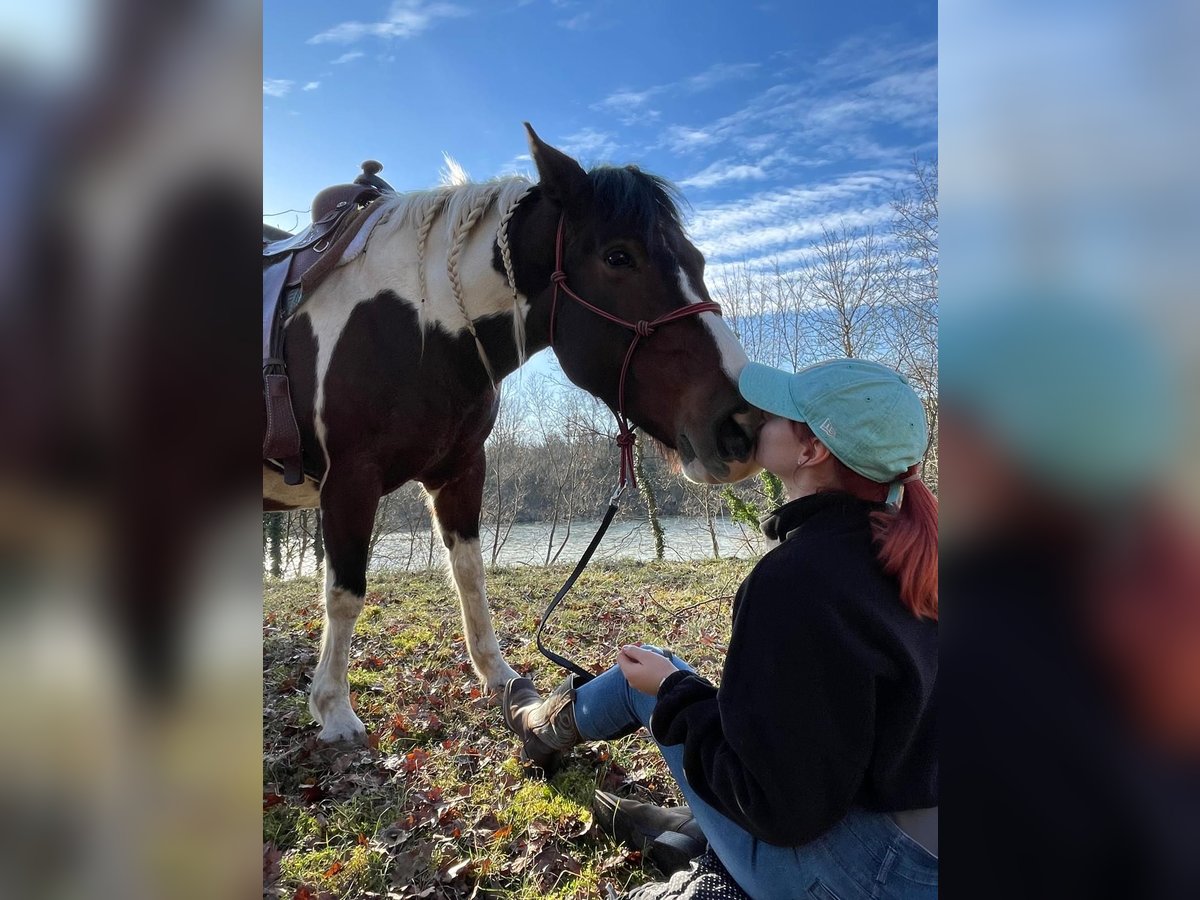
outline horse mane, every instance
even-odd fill
[[[536,185],[522,176],[508,176],[481,182],[471,182],[459,164],[447,156],[444,183],[428,190],[407,192],[383,199],[395,230],[414,229],[417,235],[418,276],[423,298],[426,292],[425,252],[430,232],[439,220],[445,229],[450,249],[446,263],[453,294],[468,333],[474,338],[480,358],[490,377],[493,371],[468,311],[457,264],[475,224],[494,207],[501,210],[495,237],[513,300],[513,335],[519,366],[526,361],[526,337],[510,250],[508,227],[514,212]],[[670,250],[669,231],[683,231],[679,206],[683,199],[673,183],[632,166],[598,166],[588,172],[596,220],[641,237],[648,250]],[[421,322],[422,342],[425,329]]]
[[[519,175],[479,182],[464,181],[465,173],[457,163],[447,158],[448,175],[444,183],[432,189],[402,193],[384,199],[394,230],[415,229],[417,236],[418,277],[423,297],[426,293],[425,252],[430,232],[439,219],[444,224],[450,249],[445,263],[456,303],[463,317],[466,329],[475,341],[479,355],[491,378],[492,369],[467,308],[458,267],[459,259],[475,224],[494,207],[502,210],[495,238],[499,244],[506,277],[513,299],[513,335],[519,365],[525,362],[525,332],[508,240],[508,225],[517,207],[534,185]],[[420,329],[423,342],[425,330],[422,322]],[[418,313],[425,306],[418,304]]]

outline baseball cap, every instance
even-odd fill
[[[825,361],[793,373],[750,362],[739,373],[739,391],[748,402],[770,413],[807,424],[833,455],[852,470],[877,483],[889,483],[903,476],[907,469],[921,460],[929,438],[924,406],[906,378],[889,367],[869,360],[846,358]]]

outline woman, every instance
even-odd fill
[[[528,679],[515,679],[505,688],[505,714],[529,759],[543,765],[580,740],[609,739],[648,727],[712,850],[741,889],[754,898],[922,898],[937,896],[937,744],[935,722],[937,659],[937,503],[917,474],[928,440],[923,406],[905,378],[883,365],[856,359],[831,360],[793,374],[750,363],[738,382],[744,398],[769,414],[758,438],[757,460],[782,479],[791,500],[764,523],[764,533],[783,542],[760,560],[737,593],[731,641],[718,689],[669,653],[635,645],[622,648],[616,666],[577,689],[569,679],[543,701]]]

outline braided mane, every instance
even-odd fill
[[[426,250],[433,227],[444,227],[450,249],[445,262],[454,300],[462,316],[465,329],[474,339],[481,360],[494,384],[494,373],[467,307],[459,265],[464,249],[481,219],[494,208],[502,210],[498,227],[493,237],[498,244],[507,282],[512,292],[514,341],[520,365],[525,361],[525,331],[515,279],[508,234],[508,226],[517,207],[534,186],[524,177],[510,177],[479,183],[463,182],[459,179],[429,190],[403,193],[383,200],[397,229],[414,228],[417,236],[418,275],[422,295],[418,310],[419,320],[427,293],[427,267]],[[425,328],[420,322],[423,341]]]

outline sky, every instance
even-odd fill
[[[290,229],[307,221],[307,205],[322,186],[352,180],[364,158],[383,161],[383,177],[402,191],[436,185],[447,153],[477,180],[518,172],[535,178],[521,122],[528,119],[543,139],[589,164],[632,163],[676,182],[689,204],[686,217],[690,234],[711,266],[744,261],[756,267],[798,265],[821,228],[884,226],[890,215],[889,200],[905,182],[914,154],[930,160],[937,154],[937,11],[935,2],[669,2],[665,0],[496,0],[489,2],[422,0],[365,0],[326,4],[264,0],[263,204],[266,221]]]

